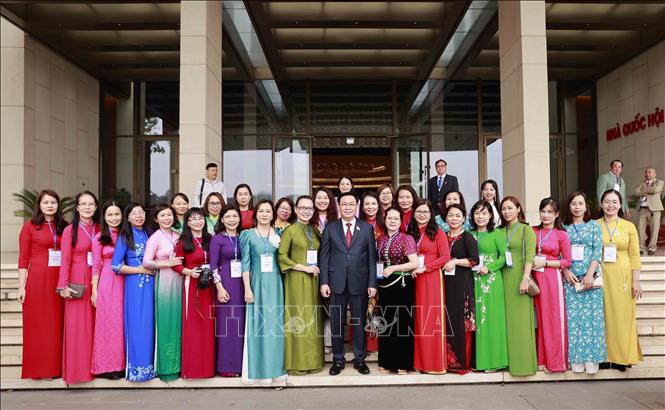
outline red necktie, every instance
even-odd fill
[[[347,246],[350,247],[351,245],[352,240],[351,223],[346,223],[347,229],[346,238]]]

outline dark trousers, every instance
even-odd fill
[[[345,362],[344,351],[344,326],[347,320],[347,304],[350,308],[351,314],[350,323],[353,333],[352,347],[354,356],[354,362],[363,361],[366,355],[366,340],[364,327],[366,314],[368,306],[368,294],[354,295],[350,294],[347,287],[344,292],[340,294],[332,293],[329,305],[329,310],[331,322],[332,342],[333,358],[334,362]]]

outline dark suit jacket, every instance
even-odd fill
[[[367,293],[369,287],[376,288],[376,246],[373,228],[366,222],[356,219],[355,229],[353,233],[351,246],[347,248],[342,219],[327,225],[323,233],[321,242],[320,255],[321,262],[320,267],[320,285],[326,284],[330,286],[333,293],[343,294],[347,284],[350,295],[359,295]]]
[[[428,184],[428,198],[433,204],[436,208],[440,207],[440,203],[448,192],[453,191],[459,191],[459,187],[457,177],[446,173],[440,192],[438,189],[437,184],[438,179],[438,175],[435,176],[429,179]]]

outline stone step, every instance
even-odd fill
[[[637,305],[637,319],[655,318],[656,319],[661,318],[665,318],[665,308],[661,305]]]
[[[637,304],[640,305],[664,305],[663,308],[665,308],[665,294],[659,295],[653,295],[650,293],[645,293],[645,296],[644,296],[638,300]]]
[[[0,301],[0,313],[4,314],[5,313],[18,313],[22,312],[22,307],[21,303],[17,300],[13,300],[9,301]]]
[[[6,335],[3,328],[3,331],[1,335],[0,333],[0,346],[9,346],[22,345],[22,335]]]
[[[641,284],[643,291],[654,291],[665,292],[665,282],[647,282],[649,281],[642,283]]]
[[[11,300],[16,300],[17,296],[17,291],[15,290],[0,290],[0,301]]]
[[[665,270],[665,264],[661,263],[643,263],[640,269],[642,273],[649,272],[660,273],[662,274]]]
[[[61,379],[36,381],[20,379],[20,367],[3,368],[1,389],[62,389],[67,387],[80,389],[101,388],[227,388],[258,387],[306,387],[347,386],[352,387],[398,385],[434,385],[517,382],[547,382],[569,380],[599,380],[661,378],[665,376],[664,366],[647,366],[644,362],[624,372],[616,370],[602,370],[597,375],[576,374],[569,371],[561,373],[551,374],[541,372],[529,377],[512,377],[508,372],[485,373],[471,373],[461,376],[455,374],[433,375],[421,374],[414,372],[402,376],[395,374],[379,374],[377,365],[372,363],[368,364],[371,373],[367,375],[358,374],[349,363],[339,376],[329,376],[326,368],[318,374],[302,376],[292,376],[269,385],[253,384],[246,384],[239,378],[226,378],[216,377],[208,379],[194,379],[186,380],[180,379],[167,383],[157,379],[142,383],[131,383],[124,380],[113,380],[99,379],[86,383],[66,386]]]
[[[6,279],[2,278],[1,280],[0,278],[0,289],[5,290],[17,290],[19,282],[18,283],[18,278],[12,278]]]
[[[640,274],[640,280],[643,281],[665,281],[665,273],[663,270],[657,271],[646,271],[642,270]]]
[[[0,317],[0,328],[4,329],[7,328],[16,328],[22,326],[22,318],[21,313],[3,313]]]

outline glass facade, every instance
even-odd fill
[[[479,199],[478,186],[483,179],[495,179],[503,196],[500,86],[497,81],[427,81],[414,98],[415,84],[406,82],[359,83],[314,81],[293,83],[281,88],[273,81],[223,81],[223,130],[222,177],[229,190],[241,183],[249,183],[256,199],[306,195],[319,184],[335,188],[338,178],[344,175],[353,177],[360,192],[378,187],[383,182],[412,185],[421,196],[426,196],[426,180],[434,174],[434,163],[441,158],[447,161],[449,172],[458,177],[462,193],[469,205]],[[113,123],[102,137],[109,142],[102,156],[103,166],[114,168],[110,177],[103,173],[103,191],[106,196],[128,196],[149,204],[167,201],[178,187],[179,109],[179,84],[175,82],[134,82],[124,89],[106,91],[102,120]],[[595,153],[594,108],[592,89],[551,81],[549,85],[550,141],[550,179],[552,196],[559,197],[579,188],[588,191],[593,189],[593,163],[578,153]]]

